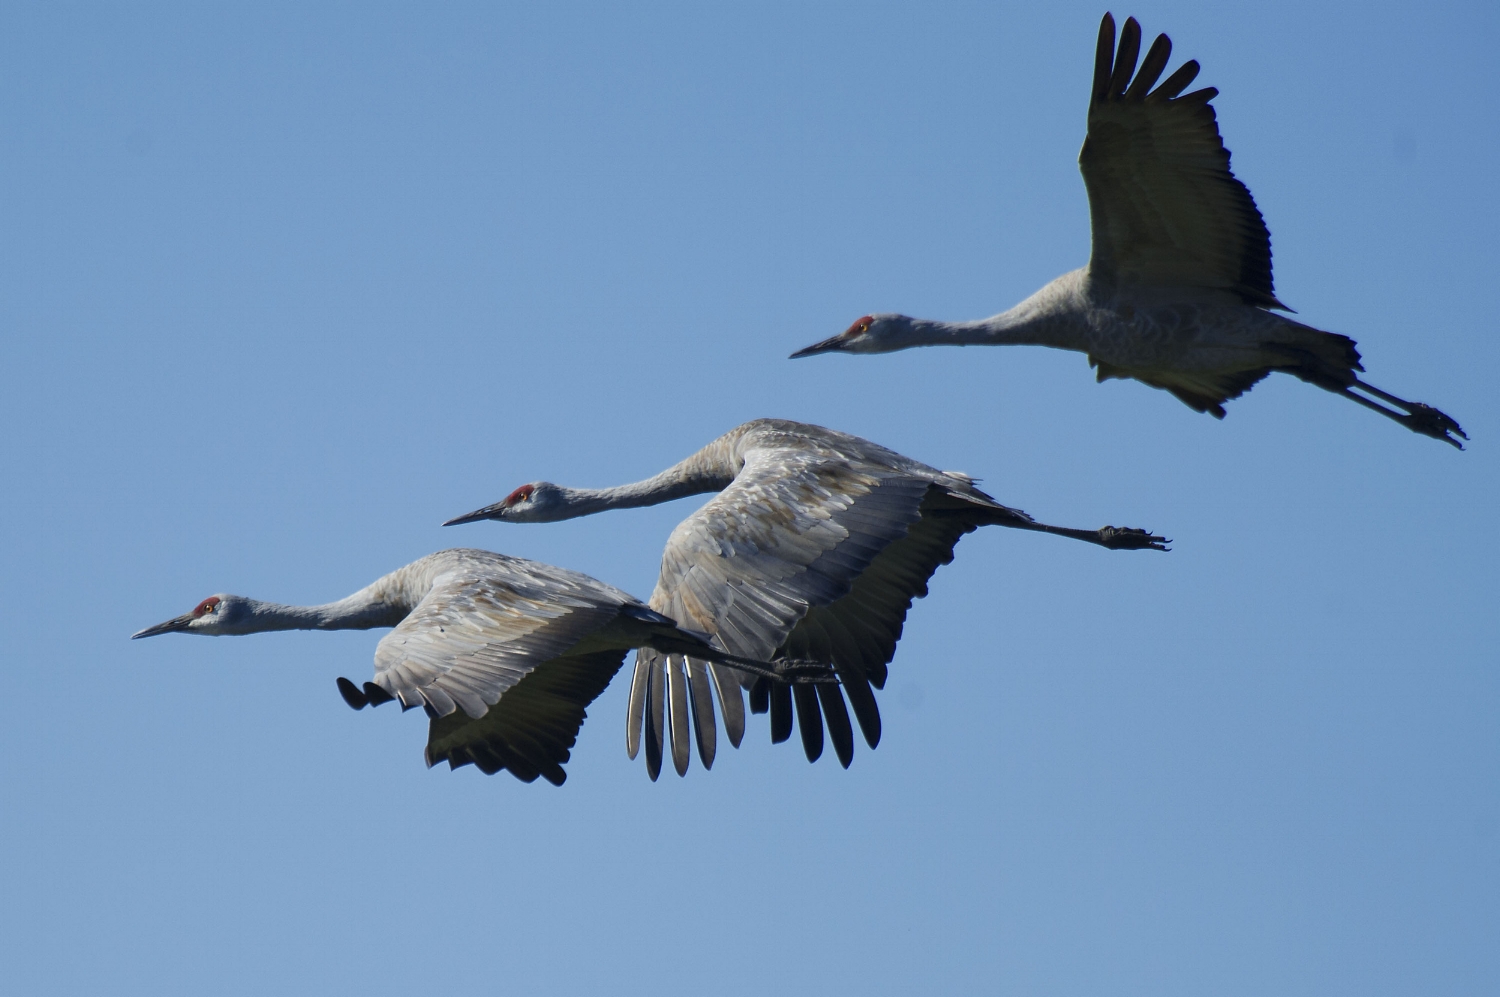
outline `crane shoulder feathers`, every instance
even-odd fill
[[[1086,138],[1079,159],[1090,202],[1093,247],[1089,270],[1091,279],[1110,286],[1196,287],[1232,293],[1249,305],[1285,309],[1274,293],[1270,234],[1249,190],[1230,170],[1230,155],[1220,137],[1211,100],[1219,92],[1212,87],[1182,94],[1198,73],[1197,61],[1189,61],[1156,87],[1171,54],[1171,40],[1159,34],[1136,72],[1142,32],[1134,18],[1126,19],[1116,52],[1114,20],[1106,13],[1100,28]]]

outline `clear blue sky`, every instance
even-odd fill
[[[1087,205],[1076,167],[1100,3],[610,8],[601,6],[11,5],[0,7],[0,375],[5,717],[0,732],[0,989],[12,994],[537,993],[1479,994],[1500,991],[1500,617],[1495,302],[1500,18],[1489,4],[1147,3],[1128,10],[1202,62],[1230,149],[1272,227],[1278,292],[1307,322],[1357,337],[1374,384],[1447,409],[1474,437],[1462,454],[1285,376],[1261,383],[1219,423],[1136,383],[1095,384],[1082,356],[1043,350],[924,350],[873,358],[783,359],[871,310],[968,319],[994,313],[1088,257]],[[1055,523],[1145,525],[1177,540],[1171,555],[1121,554],[995,528],[967,538],[910,617],[884,696],[885,741],[846,770],[769,741],[764,717],[713,769],[653,783],[624,755],[623,681],[592,708],[563,788],[423,768],[421,716],[348,711],[332,679],[367,676],[378,632],[126,640],[217,590],[297,603],[328,601],[434,549],[473,544],[569,566],[648,596],[666,535],[697,501],[549,526],[437,526],[534,478],[601,486],[651,475],[741,421],[761,415],[813,420],[980,477],[999,498]]]

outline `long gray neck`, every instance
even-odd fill
[[[312,606],[296,606],[246,599],[247,612],[233,620],[226,628],[226,632],[247,633],[303,629],[314,630],[366,629],[395,626],[403,620],[421,599],[431,585],[426,558],[385,576],[350,596],[332,603]]]
[[[1083,296],[1084,271],[1075,271],[1054,280],[1011,309],[986,319],[964,322],[913,321],[913,335],[925,345],[995,345],[1008,344],[1049,346],[1066,349],[1087,349],[1086,302]]]
[[[732,483],[741,463],[732,451],[732,441],[726,437],[715,441],[690,457],[651,478],[629,484],[599,489],[562,488],[568,518],[609,510],[650,506],[697,494],[720,491]]]
[[[241,620],[237,620],[228,628],[238,633],[251,633],[290,630],[324,630],[367,629],[397,625],[409,612],[409,607],[359,599],[360,593],[337,602],[314,606],[295,606],[247,599],[249,613]]]

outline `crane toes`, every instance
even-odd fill
[[[1148,549],[1166,551],[1170,549],[1167,545],[1173,542],[1163,537],[1154,535],[1145,530],[1134,528],[1119,528],[1107,526],[1098,531],[1101,545],[1113,550],[1129,550]]]
[[[357,711],[363,709],[370,702],[369,697],[347,678],[341,676],[336,679],[338,689],[342,697],[351,708]]]
[[[1444,441],[1462,450],[1463,446],[1454,436],[1467,440],[1467,436],[1456,421],[1441,411],[1424,403],[1415,402],[1409,404],[1409,414],[1402,419],[1412,431]]]

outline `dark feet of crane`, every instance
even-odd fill
[[[1148,531],[1134,528],[1119,528],[1107,526],[1098,531],[1100,544],[1111,550],[1130,550],[1149,549],[1163,551],[1169,550],[1168,544],[1172,542],[1161,536],[1152,535]]]

